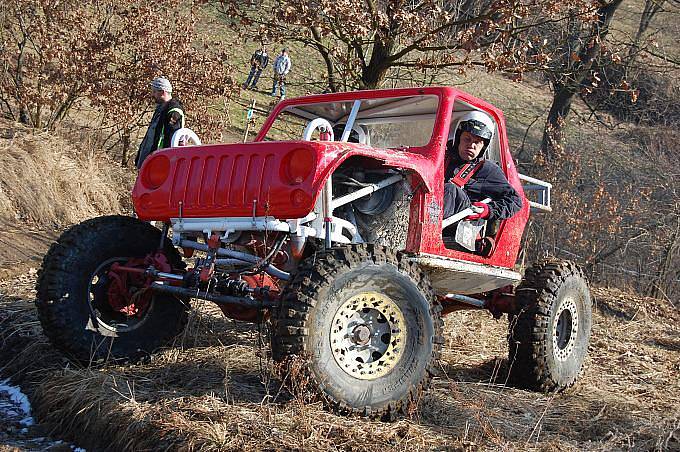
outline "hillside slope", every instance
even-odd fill
[[[0,276],[19,274],[31,267],[37,268],[51,242],[56,239],[57,231],[66,226],[104,213],[122,213],[130,210],[129,193],[134,173],[120,168],[111,161],[101,152],[93,152],[80,143],[73,143],[55,133],[36,133],[20,125],[0,118]]]
[[[441,374],[421,401],[419,409],[397,423],[382,423],[334,415],[283,390],[271,373],[271,364],[256,328],[223,318],[217,309],[199,302],[186,335],[172,348],[158,353],[149,363],[96,369],[81,369],[68,365],[43,337],[32,305],[34,274],[0,282],[0,367],[30,394],[35,417],[54,432],[92,450],[194,450],[425,450],[434,449],[471,450],[680,450],[680,415],[677,402],[680,398],[680,313],[667,303],[607,289],[594,289],[596,306],[591,351],[582,380],[566,394],[546,395],[505,387],[506,366],[505,321],[494,321],[484,312],[459,312],[446,317],[444,354],[440,363]]]

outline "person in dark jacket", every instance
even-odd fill
[[[496,163],[480,158],[493,137],[494,125],[490,118],[482,112],[475,111],[466,114],[459,120],[453,140],[447,142],[447,164],[445,174],[444,201],[444,219],[472,206],[479,212],[466,217],[467,220],[484,219],[491,220],[512,218],[522,207],[522,200],[515,190],[509,183],[505,175]],[[481,201],[489,197],[491,202],[485,203]]]
[[[251,57],[250,63],[251,65],[251,69],[246,81],[243,86],[243,89],[256,89],[260,76],[262,72],[267,66],[269,61],[269,57],[266,51],[265,45],[262,45],[261,49],[256,50]],[[252,79],[252,85],[250,84]]]
[[[172,97],[172,86],[169,80],[163,77],[157,77],[151,83],[152,93],[156,106],[152,119],[144,138],[141,143],[135,161],[135,165],[139,169],[146,158],[155,151],[170,146],[172,136],[174,132],[185,126],[185,117],[183,107],[180,101]]]

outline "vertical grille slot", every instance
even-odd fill
[[[188,163],[186,158],[179,158],[176,163],[173,178],[173,182],[170,199],[170,208],[178,207],[179,201],[184,201],[184,195],[187,184]]]
[[[228,205],[229,190],[231,185],[234,160],[227,155],[223,155],[220,159],[217,172],[216,182],[213,193],[213,204],[219,207],[223,207]]]

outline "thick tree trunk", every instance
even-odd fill
[[[555,88],[553,100],[544,129],[543,137],[541,147],[542,153],[546,161],[552,161],[563,152],[563,148],[566,118],[570,111],[573,98],[575,93],[568,87]]]
[[[359,89],[378,89],[386,77],[387,69],[379,67],[373,67],[369,64],[362,72],[362,77],[360,81]]]
[[[381,41],[376,41],[373,46],[370,60],[368,64],[363,68],[360,83],[360,89],[375,89],[380,88],[386,76],[390,66],[387,62],[392,54],[394,46],[394,42],[388,41],[386,44]]]

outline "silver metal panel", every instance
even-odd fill
[[[489,266],[425,254],[409,259],[417,263],[428,273],[436,294],[444,296],[449,293],[456,294],[476,294],[518,283],[522,278],[519,273],[503,268]]]

